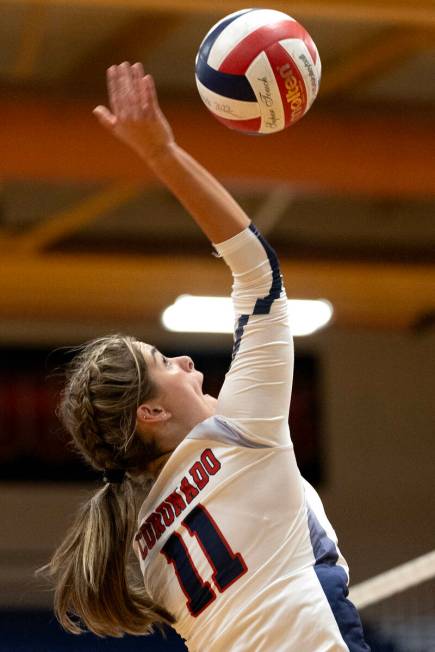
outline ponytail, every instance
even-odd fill
[[[107,483],[87,502],[81,507],[74,523],[49,563],[40,570],[52,579],[55,585],[54,608],[56,616],[62,626],[71,633],[79,634],[84,631],[82,625],[97,635],[119,637],[124,634],[143,635],[151,633],[154,625],[170,624],[174,622],[173,617],[153,602],[146,594],[143,583],[135,579],[129,563],[133,554],[132,545],[136,522],[135,498],[131,480],[127,478],[120,484]]]
[[[156,395],[158,389],[149,374],[143,351],[143,344],[131,336],[115,334],[93,340],[83,345],[66,369],[66,381],[56,413],[82,457],[96,470],[105,475],[105,485],[81,507],[74,523],[49,563],[39,570],[52,580],[54,585],[54,609],[59,622],[68,631],[79,635],[86,628],[98,635],[120,637],[125,633],[139,635],[151,633],[154,624],[161,627],[165,623],[172,624],[174,620],[172,616],[152,601],[145,589],[142,577],[138,580],[134,573],[132,561],[138,571],[137,560],[133,560],[132,543],[137,523],[137,505],[141,491],[139,479],[144,479],[149,465],[158,455],[153,441],[145,442],[136,432],[136,412],[140,403]]]

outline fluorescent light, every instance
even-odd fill
[[[180,295],[173,304],[166,308],[162,314],[162,323],[167,330],[178,332],[226,333],[232,333],[234,329],[234,314],[231,299],[226,297],[210,297],[186,295]],[[331,303],[325,300],[289,300],[288,304],[291,330],[294,336],[302,336],[311,334],[323,327],[330,321],[333,311]]]
[[[317,300],[289,300],[288,304],[290,328],[294,336],[301,336],[310,335],[323,327],[331,320],[333,313],[333,309],[332,305],[329,301],[322,299]]]

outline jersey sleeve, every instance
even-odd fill
[[[231,270],[233,275],[232,300],[235,313],[235,325],[232,361],[219,395],[216,414],[226,419],[248,439],[262,446],[279,446],[291,444],[288,422],[294,362],[293,342],[289,325],[287,299],[276,253],[252,223],[249,227],[230,239],[214,246]]]

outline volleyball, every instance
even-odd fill
[[[199,48],[195,63],[195,79],[201,99],[217,120],[230,128],[241,132],[255,134],[269,134],[278,132],[294,124],[304,116],[317,96],[321,75],[321,62],[316,45],[304,27],[285,13],[275,10],[250,8],[238,11],[223,18],[208,31]]]

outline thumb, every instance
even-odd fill
[[[111,129],[116,125],[117,119],[115,115],[114,115],[104,106],[99,105],[93,109],[93,113],[104,127]]]

